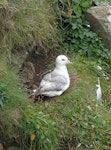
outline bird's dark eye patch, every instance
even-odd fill
[[[65,61],[65,59],[62,59],[62,61]]]

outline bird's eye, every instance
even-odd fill
[[[62,61],[65,61],[65,59],[62,59]]]

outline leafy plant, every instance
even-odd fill
[[[67,19],[67,23],[70,20],[70,26],[67,26],[66,29],[64,28],[59,31],[61,32],[60,34],[62,37],[62,41],[64,44],[64,48],[65,48],[67,52],[71,54],[75,52],[79,52],[79,54],[84,55],[88,57],[90,57],[102,59],[106,61],[110,61],[111,51],[106,48],[101,39],[97,34],[91,31],[90,30],[89,26],[90,26],[87,21],[86,22],[84,18],[77,18],[79,19]]]
[[[85,11],[91,6],[92,2],[92,0],[86,0],[88,1],[84,0],[79,0],[81,1],[75,0],[70,0],[72,1],[66,0],[54,0],[53,3],[56,4],[58,9],[56,9],[60,11],[56,12],[60,15],[58,16],[69,18],[77,18],[81,17],[83,12],[87,12]]]
[[[108,62],[106,63],[111,63],[111,51],[107,49],[102,41],[102,39],[95,33],[90,30],[90,24],[86,20],[84,14],[91,5],[92,4],[92,0],[87,0],[89,1],[83,0],[79,1],[75,0],[70,0],[72,1],[67,0],[63,1],[62,0],[58,0],[56,8],[58,17],[58,31],[59,39],[61,47],[63,47],[67,53],[74,54],[75,52],[88,57],[97,58],[99,62],[101,60]]]

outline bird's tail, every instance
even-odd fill
[[[32,91],[32,95],[31,93],[29,97],[37,96],[41,93],[39,93],[39,89],[35,89],[33,90]]]
[[[39,88],[34,90],[33,91],[33,95],[37,96],[40,95],[40,89]]]

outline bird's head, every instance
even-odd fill
[[[60,55],[58,56],[57,56],[56,60],[56,64],[62,65],[66,65],[70,63],[71,63],[65,55]]]

